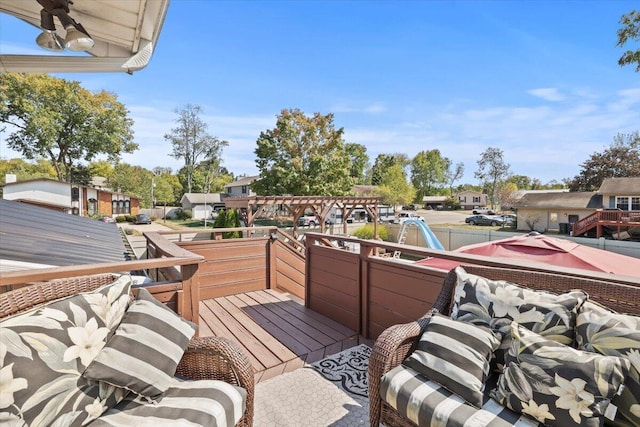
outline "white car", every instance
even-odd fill
[[[395,223],[399,223],[400,224],[409,219],[422,221],[423,222],[425,221],[423,217],[416,214],[417,213],[409,212],[400,212],[395,218],[393,222]]]
[[[484,207],[477,207],[473,209],[472,212],[475,215],[480,214],[491,215],[495,215],[496,212],[492,209]]]

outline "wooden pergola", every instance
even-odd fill
[[[311,209],[318,219],[322,234],[326,231],[326,220],[334,206],[342,212],[343,233],[347,234],[347,219],[356,207],[362,207],[372,220],[374,228],[374,237],[378,237],[378,205],[380,201],[380,197],[330,196],[253,196],[251,197],[231,197],[224,199],[226,208],[235,208],[241,210],[246,219],[246,226],[251,227],[256,217],[260,217],[269,206],[280,205],[289,211],[293,217],[293,235],[297,236],[298,221],[306,211]]]

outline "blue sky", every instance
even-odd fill
[[[112,91],[131,113],[139,151],[122,157],[125,162],[146,167],[167,166],[177,170],[183,165],[169,155],[172,146],[162,137],[174,126],[175,109],[188,103],[201,105],[209,133],[230,142],[223,154],[223,165],[236,174],[257,174],[254,151],[259,133],[274,127],[277,114],[284,108],[299,108],[306,113],[334,113],[335,126],[345,128],[345,141],[365,144],[372,162],[379,153],[405,153],[411,157],[423,150],[438,149],[454,163],[465,163],[465,175],[461,183],[478,183],[474,177],[480,153],[488,147],[500,147],[513,172],[547,182],[575,176],[587,157],[608,147],[616,134],[640,130],[640,75],[633,66],[621,67],[616,63],[624,50],[615,46],[620,17],[638,5],[629,1],[335,1],[242,1],[172,0],[156,50],[148,67],[134,74],[58,74],[63,78],[80,81],[86,89]],[[0,13],[0,50],[5,53],[33,50],[39,30]],[[16,157],[6,146],[1,135],[0,157]]]

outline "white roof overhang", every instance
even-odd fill
[[[84,27],[95,42],[94,46],[84,54],[45,54],[44,49],[42,55],[24,54],[0,54],[0,72],[126,72],[130,73],[144,68],[149,62],[155,47],[166,15],[170,0],[73,0],[69,15]],[[37,0],[0,0],[0,11],[25,21],[40,29],[40,12],[42,7]],[[56,20],[56,33],[64,38],[66,33],[62,25]],[[34,48],[40,49],[33,40]]]

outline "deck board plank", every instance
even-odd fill
[[[286,303],[272,297],[266,293],[257,291],[251,295],[260,302],[264,306],[282,318],[288,318],[290,324],[294,326],[302,332],[316,341],[326,346],[332,344],[338,338],[333,338],[324,333],[317,328],[317,322],[314,322],[313,319],[308,316],[291,316],[291,313],[285,310],[281,306]]]
[[[356,332],[304,306],[299,298],[272,290],[260,290],[205,300],[200,302],[200,336],[223,336],[233,340],[242,346],[246,351],[254,368],[254,378],[257,383],[300,368],[318,361],[328,356],[357,345],[364,339]]]
[[[283,362],[272,353],[268,346],[253,334],[253,331],[237,319],[221,305],[219,299],[213,300],[208,300],[204,303],[209,306],[217,315],[237,340],[243,344],[260,362],[266,368],[273,367]]]

